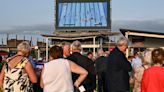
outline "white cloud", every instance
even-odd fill
[[[112,21],[112,31],[119,31],[120,28],[124,28],[133,29],[147,31],[162,32],[164,32],[164,19],[160,19],[156,20],[116,20]],[[54,25],[53,23],[51,24],[40,24],[28,26],[13,26],[8,28],[2,29],[0,29],[0,32],[1,34],[6,33],[13,34],[17,33],[22,34],[52,34],[54,31]]]

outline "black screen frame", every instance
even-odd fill
[[[55,8],[56,12],[55,10],[56,14],[55,18],[56,16],[55,20],[56,19],[55,23],[55,27],[56,31],[61,30],[79,30],[77,29],[84,30],[96,30],[94,29],[99,30],[111,30],[111,14],[110,10],[111,12],[110,4],[110,0],[56,0],[56,10]],[[92,3],[97,2],[106,2],[107,4],[107,26],[103,27],[98,27],[100,26],[94,27],[59,27],[58,23],[59,23],[58,17],[59,17],[58,11],[59,13],[58,9],[59,11],[59,3],[77,3],[75,2],[79,3],[88,2],[94,2]]]

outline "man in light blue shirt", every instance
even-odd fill
[[[136,52],[133,59],[132,60],[131,64],[133,69],[135,70],[137,68],[141,66],[142,66],[142,62],[140,56],[139,58],[139,54],[140,53]]]

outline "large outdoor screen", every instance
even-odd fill
[[[97,2],[98,1],[92,2],[87,1],[87,2],[82,1],[84,2],[59,2],[57,3],[56,22],[56,28],[59,29],[65,28],[70,29],[85,29],[89,28],[93,29],[98,28],[110,28],[110,11],[109,2],[103,2],[105,1]]]

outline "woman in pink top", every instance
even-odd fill
[[[164,92],[164,68],[162,66],[164,59],[164,50],[161,48],[157,48],[159,49],[154,49],[152,52],[152,56],[153,66],[145,70],[143,75],[141,87],[141,92]]]

